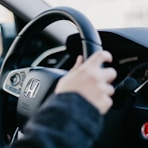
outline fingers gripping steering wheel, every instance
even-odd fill
[[[39,15],[29,22],[21,31],[15,39],[8,52],[2,64],[1,71],[1,81],[0,85],[1,91],[1,96],[4,95],[0,100],[1,109],[1,119],[0,124],[1,136],[4,140],[6,126],[5,128],[5,109],[1,104],[5,104],[6,100],[6,95],[15,95],[18,99],[17,107],[16,111],[17,115],[18,126],[23,126],[26,120],[37,108],[40,104],[45,98],[48,93],[49,96],[52,92],[59,78],[65,74],[65,71],[58,69],[52,69],[44,67],[35,67],[19,68],[19,64],[22,59],[23,54],[25,53],[28,48],[27,47],[32,39],[42,31],[46,27],[52,23],[59,20],[66,20],[70,21],[75,24],[79,32],[82,45],[82,52],[85,59],[97,50],[101,50],[102,48],[101,44],[101,40],[96,30],[87,18],[83,14],[76,10],[72,8],[66,7],[57,7],[44,12]],[[14,121],[9,121],[10,123]]]

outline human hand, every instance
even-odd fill
[[[115,79],[117,74],[116,73],[115,69],[114,69],[110,67],[106,68],[102,67],[103,62],[112,62],[112,56],[108,51],[102,50],[104,51],[98,51],[92,55],[84,62],[83,63],[83,58],[82,56],[78,56],[78,57],[75,64],[71,70],[65,76],[60,79],[56,87],[55,92],[56,93],[75,92],[76,92],[83,96],[90,103],[94,106],[99,110],[101,114],[105,114],[109,109],[112,105],[113,101],[112,101],[111,97],[114,93],[114,88],[111,84],[111,82]]]

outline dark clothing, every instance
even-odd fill
[[[103,118],[99,113],[97,109],[95,108],[83,98],[83,97],[76,93],[62,93],[64,94],[53,95],[48,99],[46,100],[37,113],[27,124],[25,127],[24,132],[25,136],[18,141],[14,144],[13,144],[12,148],[92,148],[95,141],[99,138],[103,123]]]

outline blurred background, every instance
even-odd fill
[[[10,11],[6,9],[2,6],[0,4],[0,23],[11,23],[13,20],[13,15]]]
[[[81,11],[88,16],[90,20],[94,23],[95,27],[99,29],[100,28],[106,28],[123,27],[127,27],[148,26],[148,0],[80,0],[43,0],[46,1],[48,3],[53,6],[64,5],[70,6],[80,10]]]

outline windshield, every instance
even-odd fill
[[[46,2],[51,6],[69,6],[77,9],[84,13],[91,21],[97,29],[98,28],[108,28],[127,27],[147,27],[148,25],[148,0],[141,0],[143,1],[137,0],[91,0],[86,0],[82,1],[78,0],[43,0]]]

